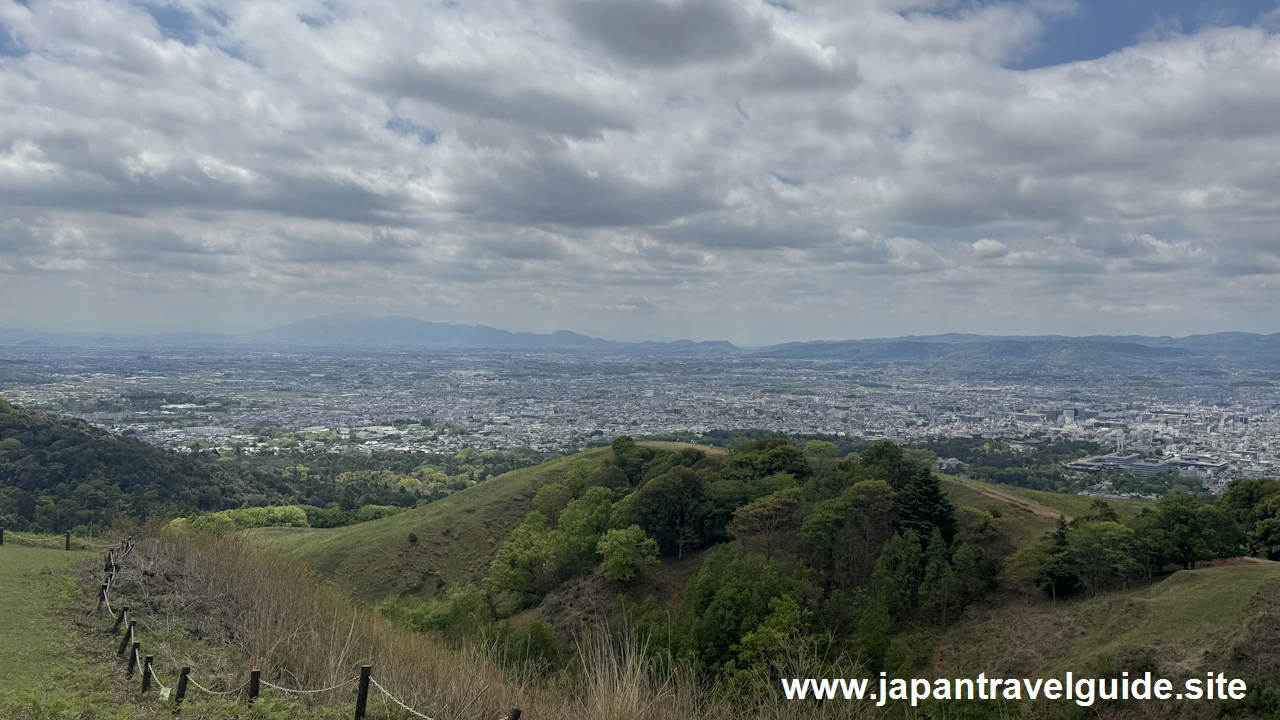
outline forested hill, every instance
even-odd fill
[[[372,505],[385,515],[390,506],[405,508],[433,501],[499,474],[548,461],[557,455],[523,448],[479,452],[468,447],[453,455],[387,451],[331,453],[322,448],[303,449],[295,438],[279,437],[282,446],[268,453],[252,454],[230,449],[186,454],[159,448],[129,437],[117,437],[77,419],[15,407],[0,397],[0,527],[51,533],[96,531],[122,517],[143,521],[153,517],[175,517],[203,511],[286,505],[302,505],[312,526],[329,527],[357,522]]]
[[[154,514],[175,514],[192,509],[218,509],[230,502],[223,492],[234,493],[235,487],[221,487],[209,464],[197,458],[166,451],[132,438],[118,437],[89,425],[82,420],[14,407],[0,397],[0,525],[18,529],[35,529],[52,532],[103,524],[121,514],[143,519]]]

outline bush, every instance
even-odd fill
[[[307,514],[302,506],[280,506],[248,508],[210,513],[189,518],[179,518],[170,525],[176,529],[189,530],[219,534],[236,530],[265,527],[311,527]]]
[[[644,568],[658,564],[657,556],[658,548],[655,540],[647,536],[639,526],[632,525],[625,529],[616,529],[608,531],[598,543],[597,550],[603,556],[604,574],[609,579],[624,582],[630,581]]]
[[[565,485],[560,483],[550,483],[539,489],[533,501],[534,507],[552,520],[558,518],[560,513],[573,498],[573,495]]]
[[[258,507],[229,510],[177,519],[170,524],[174,529],[189,530],[219,534],[242,529],[265,527],[296,527],[335,528],[380,519],[404,512],[407,508],[390,505],[366,505],[353,511],[344,510],[335,506],[321,508],[309,505]]]
[[[452,587],[442,598],[417,601],[396,597],[389,598],[377,606],[378,613],[418,632],[439,632],[457,643],[468,637],[478,637],[489,630],[494,621],[482,590],[474,585],[464,584]]]

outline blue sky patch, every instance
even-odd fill
[[[155,20],[165,38],[174,39],[188,46],[196,44],[198,37],[198,21],[190,11],[180,7],[169,5],[146,5],[142,8]]]
[[[1191,33],[1204,27],[1256,24],[1262,16],[1278,7],[1278,0],[1216,0],[1210,3],[1199,0],[1080,0],[1078,9],[1069,15],[1048,19],[1038,48],[1014,67],[1028,69],[1099,58],[1135,44],[1146,38],[1169,32]]]
[[[437,141],[438,133],[431,129],[416,124],[404,117],[394,116],[385,123],[386,128],[400,135],[409,136],[415,136],[424,144],[433,144]]]
[[[22,57],[29,53],[29,49],[14,36],[6,25],[0,22],[0,57]]]
[[[333,22],[333,17],[325,17],[300,13],[297,16],[302,23],[315,30],[323,29]]]

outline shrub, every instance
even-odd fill
[[[658,548],[656,541],[648,537],[638,525],[632,525],[628,528],[610,530],[600,540],[597,547],[598,552],[603,556],[604,574],[609,579],[624,582],[630,581],[641,571],[647,567],[658,564],[657,556]]]

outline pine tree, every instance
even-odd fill
[[[1060,584],[1074,584],[1074,579],[1067,567],[1070,537],[1070,527],[1064,516],[1060,515],[1056,523],[1055,529],[1049,533],[1050,541],[1049,566],[1046,573],[1052,597],[1055,603],[1058,590]]]
[[[908,530],[901,534],[896,534],[885,542],[872,574],[872,589],[884,602],[891,619],[898,621],[906,620],[913,616],[916,610],[921,577],[921,543],[913,531]]]
[[[864,597],[865,603],[861,609],[856,634],[856,642],[860,661],[864,666],[873,670],[882,667],[891,640],[889,610],[883,598],[873,593]]]
[[[939,480],[930,469],[921,467],[895,497],[895,504],[899,521],[899,527],[904,531],[911,530],[920,538],[928,538],[935,527],[939,530],[944,540],[949,543],[955,535],[957,530],[954,507],[942,492]]]
[[[956,601],[959,589],[958,579],[951,563],[950,551],[939,530],[935,528],[930,537],[925,555],[925,569],[919,592],[920,607],[924,614],[937,618],[940,622],[945,624],[948,610]]]

